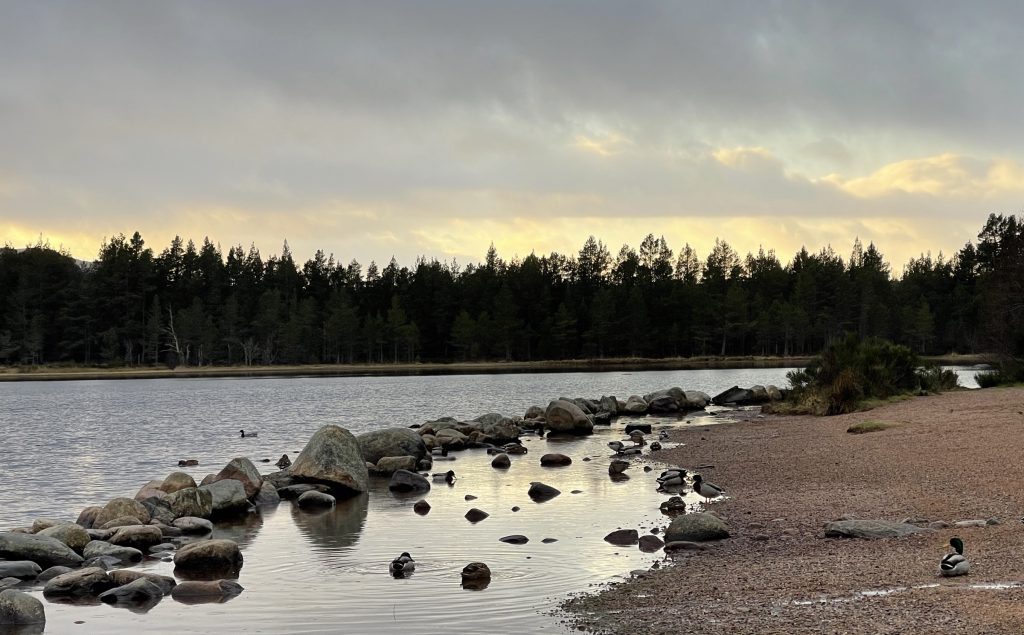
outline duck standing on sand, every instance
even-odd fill
[[[408,552],[403,552],[400,556],[391,561],[389,568],[389,572],[396,577],[401,577],[413,572],[415,568],[415,561]]]
[[[694,474],[693,479],[693,490],[698,494],[708,500],[719,497],[726,492],[723,489],[709,482],[704,481],[700,474]]]
[[[963,541],[958,537],[954,537],[950,539],[949,544],[953,547],[954,552],[948,554],[943,557],[940,563],[940,574],[945,577],[951,577],[969,574],[970,566],[969,562],[963,555]]]
[[[255,432],[246,433],[243,428],[243,430],[240,430],[240,437],[243,438],[257,437],[259,433]]]

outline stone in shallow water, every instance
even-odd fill
[[[44,624],[46,620],[43,604],[37,598],[16,590],[10,589],[0,592],[0,626],[15,626]]]
[[[320,428],[311,438],[292,465],[288,468],[288,472],[293,478],[326,484],[335,490],[352,493],[366,492],[368,488],[369,476],[357,439],[347,430],[335,425],[327,425]]]
[[[510,535],[499,538],[499,541],[510,544],[514,544],[518,545],[525,544],[529,542],[529,538],[523,535]]]
[[[661,549],[665,544],[659,537],[649,534],[639,537],[639,547],[642,552],[649,553],[655,552]]]
[[[491,464],[495,469],[509,469],[511,465],[510,459],[508,455],[503,453],[497,455],[492,459]]]
[[[431,506],[428,502],[424,500],[419,500],[413,507],[414,512],[420,515],[426,515],[431,510]]]
[[[181,570],[185,572],[202,572],[206,571],[219,572],[223,571],[236,572],[242,568],[243,558],[237,543],[231,540],[223,539],[215,539],[188,544],[184,546],[175,554],[174,561],[177,570]]]
[[[144,604],[162,598],[164,594],[160,586],[145,578],[139,578],[126,584],[111,589],[99,594],[100,601],[109,604],[124,603]]]
[[[114,582],[108,576],[106,570],[99,567],[90,567],[63,574],[52,579],[45,585],[43,591],[44,595],[49,597],[72,596],[95,596],[115,586]]]
[[[485,512],[482,510],[476,508],[472,508],[466,513],[465,518],[472,523],[476,523],[481,521],[489,517],[489,513]]]
[[[77,566],[82,563],[83,559],[69,547],[55,538],[14,532],[0,533],[0,558],[15,560],[29,560],[38,564],[42,567],[57,566]]]
[[[539,463],[543,466],[566,466],[572,464],[572,460],[568,455],[557,453],[550,453],[542,456]]]
[[[0,578],[6,578],[11,577],[23,580],[28,580],[36,578],[42,571],[41,567],[33,561],[23,560],[18,561],[0,561]]]
[[[189,581],[181,582],[172,589],[171,594],[172,598],[179,602],[187,604],[214,603],[224,602],[240,594],[244,589],[239,583],[229,580],[222,579],[211,581]]]
[[[536,502],[544,502],[560,495],[560,490],[540,482],[532,482],[528,492],[529,497]]]
[[[327,508],[336,506],[336,499],[329,494],[316,491],[307,491],[300,496],[296,501],[299,507],[306,508]]]
[[[629,546],[637,544],[639,538],[638,531],[634,529],[621,529],[612,532],[604,537],[605,541],[618,546]]]

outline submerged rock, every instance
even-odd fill
[[[328,508],[336,506],[336,500],[334,496],[313,490],[314,491],[308,491],[299,496],[296,502],[299,507],[304,508]]]
[[[568,455],[557,453],[550,453],[542,456],[539,463],[543,466],[566,466],[572,464],[572,460]]]
[[[108,604],[123,603],[132,603],[141,604],[158,600],[163,597],[164,593],[160,586],[145,578],[138,578],[126,584],[111,589],[99,594],[100,601]]]
[[[486,588],[491,579],[491,572],[489,568],[485,563],[479,562],[472,562],[465,566],[461,572],[462,584],[464,588],[476,590],[480,590]]]
[[[171,597],[177,601],[188,604],[193,604],[211,602],[222,602],[241,593],[245,589],[235,581],[222,579],[211,581],[185,581],[178,584],[171,590]]]
[[[400,492],[423,492],[428,491],[431,487],[430,481],[417,473],[406,470],[398,470],[393,474],[388,486],[390,490]]]
[[[510,544],[520,545],[529,543],[529,538],[523,535],[510,535],[499,538],[499,541]]]

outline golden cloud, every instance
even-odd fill
[[[832,185],[844,192],[858,198],[877,198],[897,194],[911,194],[950,198],[969,198],[986,199],[1024,190],[1024,166],[1011,159],[1000,159],[980,160],[951,153],[945,153],[936,156],[898,161],[884,166],[867,176],[849,179],[837,174],[829,174],[818,181]]]

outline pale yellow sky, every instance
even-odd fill
[[[802,245],[814,251],[829,244],[845,258],[855,238],[876,244],[898,272],[909,258],[925,252],[952,254],[977,234],[989,212],[1018,213],[1024,185],[1024,123],[1017,110],[1024,86],[1012,80],[1024,55],[1024,10],[1010,6],[984,13],[954,4],[937,13],[926,2],[830,4],[810,12],[783,5],[612,3],[483,5],[455,0],[437,3],[303,4],[301,12],[275,3],[240,5],[190,2],[142,5],[130,13],[102,3],[12,3],[0,34],[0,242],[20,247],[42,238],[82,259],[94,258],[104,237],[138,230],[157,253],[176,235],[228,245],[255,243],[264,255],[278,253],[285,239],[301,261],[320,248],[340,260],[412,263],[417,255],[477,262],[493,242],[502,258],[555,251],[572,255],[593,234],[615,251],[625,242],[636,247],[646,234],[664,235],[674,251],[689,242],[703,258],[718,237],[743,253],[771,247],[786,262]]]

